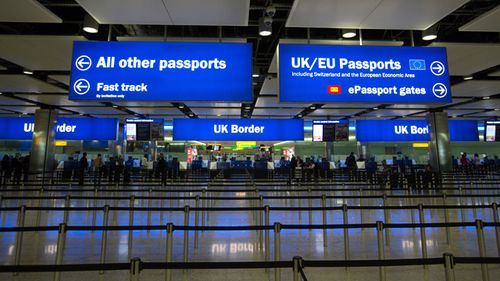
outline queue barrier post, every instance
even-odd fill
[[[199,195],[196,195],[195,200],[195,205],[196,209],[195,214],[195,226],[198,227],[199,225],[199,209],[198,211],[200,199]],[[194,248],[197,249],[198,249],[198,230],[195,230],[194,233]]]
[[[476,231],[477,235],[478,248],[480,256],[481,257],[486,257],[486,253],[484,235],[483,229],[484,225],[482,220],[475,220]],[[482,280],[485,281],[489,281],[489,277],[488,268],[487,264],[483,263],[481,265]]]
[[[130,264],[130,276],[129,280],[132,281],[138,281],[140,280],[140,276],[141,266],[142,262],[141,262],[140,258],[134,257],[136,258],[132,258]]]
[[[44,189],[45,188],[41,187],[38,192],[38,196],[39,198],[37,203],[37,207],[42,207],[42,201],[41,197],[43,196]],[[41,215],[41,210],[38,210],[36,216],[35,226],[38,227],[40,225]],[[1,203],[0,206],[1,208]]]
[[[107,230],[103,229],[102,231],[101,238],[101,252],[100,263],[103,264],[105,263],[107,247]],[[104,207],[103,222],[103,228],[107,228],[109,221],[109,205],[105,205]],[[100,274],[101,274],[105,273],[101,269]]]
[[[66,234],[67,228],[66,230],[67,225],[64,223],[59,224],[57,244],[56,255],[55,265],[59,265],[63,263],[64,251],[66,239]],[[56,281],[60,281],[61,277],[61,272],[57,270],[54,274],[54,276],[53,280]]]
[[[280,237],[281,225],[278,221],[277,223],[274,223],[274,251],[275,251],[274,255],[274,259],[276,262],[280,261]],[[278,266],[276,269],[275,267],[275,281],[280,281],[281,279],[281,270]]]
[[[344,228],[344,252],[345,260],[349,260],[350,258],[350,254],[349,235],[349,230],[348,228]],[[349,223],[348,220],[348,208],[347,204],[343,204],[342,206],[343,218],[343,224],[346,225]]]
[[[442,198],[443,204],[445,207],[443,210],[444,210],[444,220],[445,224],[448,224],[449,219],[448,216],[448,212],[447,207],[446,209],[447,201],[447,197],[446,193],[443,193]],[[451,241],[452,243],[451,236],[450,227],[445,227],[446,237],[446,241],[449,246],[451,246]]]
[[[21,255],[22,251],[23,237],[24,232],[23,231],[20,231],[16,232],[15,253],[15,265],[20,265]],[[17,227],[24,227],[25,223],[26,207],[27,206],[23,205],[19,207],[17,221]],[[14,276],[17,276],[18,272],[17,274],[15,271]]]
[[[495,227],[496,239],[497,249],[497,253],[500,258],[500,227],[496,226]],[[492,203],[493,220],[495,224],[499,222],[498,213],[498,207],[497,203]]]
[[[308,188],[308,206],[309,210],[308,213],[309,217],[308,215],[309,222],[308,220],[309,225],[312,225],[313,218],[312,217],[312,209],[311,211],[312,205],[312,192],[311,188]],[[309,231],[312,231],[312,229],[309,229]]]
[[[421,241],[422,257],[423,259],[427,259],[427,245],[426,240],[427,242],[426,235],[426,231],[424,227],[420,227],[420,235]],[[424,208],[423,204],[419,204],[418,206],[419,214],[419,220],[420,224],[424,224],[425,223],[425,219]],[[424,268],[427,269],[428,265],[424,265]]]
[[[443,255],[445,271],[445,280],[448,281],[454,281],[455,279],[454,270],[454,258],[452,254],[450,253],[444,253]]]
[[[148,193],[148,208],[147,221],[147,225],[150,226],[151,224],[151,213],[152,197],[152,188],[149,188]],[[148,228],[147,232],[149,233],[150,231]]]
[[[189,231],[186,229],[184,229],[184,262],[188,262],[189,252],[188,254],[189,246]],[[189,216],[190,208],[187,204],[185,207],[184,205],[184,225],[186,228],[189,224]]]
[[[321,198],[322,214],[322,221],[323,225],[326,225],[327,223],[326,204],[326,196],[324,193]],[[327,228],[323,228],[323,244],[324,248],[327,248]]]
[[[390,213],[389,209],[385,208],[387,207],[387,196],[384,192],[383,197],[384,215],[384,222],[390,224]],[[385,229],[385,233],[386,245],[389,246],[390,244],[390,231],[389,229]]]
[[[384,260],[385,258],[384,242],[383,233],[384,226],[383,222],[379,221],[376,222],[378,249],[378,256],[379,260]],[[385,267],[381,266],[379,268],[379,281],[385,281],[386,279]]]
[[[269,261],[270,259],[270,236],[269,229],[266,228],[265,233],[266,234],[265,237],[265,261]],[[269,226],[270,216],[270,210],[268,205],[267,204],[264,208],[265,212],[265,225],[268,226]]]
[[[264,224],[263,218],[264,216],[263,211],[264,213],[263,204],[264,200],[262,195],[260,195],[259,198],[259,209],[260,207],[259,214],[259,225],[262,227]],[[258,234],[259,236],[259,247],[261,251],[263,248],[263,238],[264,234],[263,229],[260,229]]]
[[[129,226],[130,228],[133,227],[134,223],[134,212],[135,200],[135,196],[133,195],[130,196],[129,207]],[[128,238],[128,256],[130,260],[132,256],[133,246],[133,230],[131,229],[129,229]]]
[[[172,262],[172,258],[173,248],[172,250],[173,244],[173,235],[174,227],[173,223],[168,223],[166,229],[167,233],[166,248],[166,262]],[[171,269],[167,268],[165,271],[165,281],[171,281],[172,279],[172,273]]]
[[[98,190],[96,187],[94,190],[94,194],[93,205],[91,205],[95,208],[97,207],[97,202]],[[92,227],[94,227],[96,223],[96,209],[94,209],[92,212]],[[92,232],[94,232],[93,230]]]
[[[301,281],[300,276],[300,268],[302,267],[303,261],[302,257],[298,256],[294,256],[293,259],[293,281]]]
[[[65,198],[65,203],[64,205],[66,209],[64,211],[63,223],[67,224],[69,219],[69,210],[66,208],[70,208],[70,203],[71,198],[70,195],[66,195]]]
[[[207,203],[206,196],[206,189],[202,189],[202,199],[203,197],[202,204],[202,208],[205,208],[206,206],[206,201]],[[206,210],[202,211],[201,218],[201,226],[205,227],[205,214]],[[201,231],[204,232],[204,230]]]

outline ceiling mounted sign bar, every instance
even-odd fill
[[[279,49],[279,93],[281,102],[305,102],[318,103],[341,102],[407,103],[451,103],[451,97],[446,50],[443,48],[367,46],[344,46],[293,44],[280,44]]]
[[[191,43],[169,42],[74,42],[69,99],[74,100],[88,100],[111,101],[129,100],[146,101],[226,101],[247,102],[252,101],[252,49],[251,44],[230,43]]]

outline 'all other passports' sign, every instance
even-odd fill
[[[362,102],[385,103],[446,103],[451,102],[451,96],[448,72],[446,48],[411,47],[349,46],[317,45],[293,44],[280,44],[278,53],[279,65],[279,96],[281,102]]]
[[[237,101],[241,102],[252,101],[252,44],[230,43],[194,43],[172,42],[74,42],[69,98],[73,100],[109,100],[116,101],[127,100],[150,101]]]

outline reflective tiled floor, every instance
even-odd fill
[[[265,249],[259,245],[258,231],[207,231],[199,233],[198,248],[194,244],[194,232],[189,233],[189,261],[265,261]],[[324,246],[323,230],[281,230],[281,260],[289,260],[298,255],[305,259],[332,260],[344,260],[344,230],[327,230],[327,247]],[[166,231],[134,231],[132,250],[129,254],[129,231],[112,231],[108,235],[106,262],[128,262],[130,257],[139,257],[144,261],[165,262],[166,252]],[[447,243],[445,228],[426,228],[426,244],[429,257],[441,257],[444,252],[450,252],[457,256],[479,256],[475,227],[450,228],[451,243]],[[63,263],[100,263],[101,231],[69,231],[67,237]],[[30,232],[24,234],[21,258],[21,264],[54,264],[57,247],[57,231],[47,232]],[[247,270],[174,270],[172,280],[274,280],[274,272],[257,269]],[[419,229],[391,229],[385,243],[386,258],[418,258],[422,256]],[[349,241],[350,259],[378,259],[376,229],[352,229],[348,231]],[[378,268],[354,268],[348,269],[306,268],[305,272],[309,280],[378,280]],[[394,267],[387,268],[387,280],[444,280],[444,270],[440,264],[424,270],[422,266]],[[255,213],[247,211],[219,211],[208,214],[205,224],[222,226],[255,224]],[[283,224],[319,224],[323,222],[322,212],[273,211],[270,215],[270,223],[279,222]],[[493,221],[492,208],[448,210],[448,222],[472,221],[479,219],[489,222]],[[128,271],[114,271],[101,275],[96,272],[76,273],[62,273],[62,280],[128,280]],[[0,237],[0,264],[14,264],[16,234],[3,232]],[[349,210],[348,217],[349,223],[371,223],[384,220],[384,210]],[[184,212],[152,211],[150,224],[157,225],[171,222],[177,225],[183,225]],[[481,280],[480,265],[458,265],[455,271],[456,280]],[[343,204],[358,206],[379,206],[384,203],[379,199],[327,199],[327,206],[339,206]],[[271,199],[263,201],[265,206],[320,206],[320,200]],[[405,205],[410,204],[439,205],[444,202],[439,198],[389,198],[387,205]],[[194,206],[194,200],[153,201],[135,200],[135,206],[172,207]],[[393,223],[418,222],[418,211],[400,210],[390,210],[390,219]],[[500,197],[488,197],[460,199],[449,197],[446,203],[452,205],[489,204],[500,201]],[[10,274],[0,274],[1,280],[52,280],[53,273],[27,273],[14,276]],[[42,211],[40,215],[40,226],[57,225],[63,221],[63,211]],[[93,212],[76,211],[70,213],[68,225],[92,225]],[[498,256],[495,232],[494,228],[484,228],[487,256]],[[174,231],[173,261],[184,261],[183,231]],[[129,211],[115,211],[110,214],[110,225],[129,225]],[[426,209],[425,222],[444,222],[444,211],[440,209]],[[213,207],[251,207],[251,203],[245,200],[214,202]],[[2,226],[16,226],[17,212],[1,212],[0,217]],[[159,269],[141,272],[141,280],[164,280],[164,272]],[[343,219],[342,211],[327,211],[327,224],[341,224]],[[3,207],[23,205],[36,206],[38,201],[3,200]],[[134,211],[134,224],[145,225],[148,221],[148,212]],[[129,200],[98,200],[96,205],[128,206]],[[36,211],[27,211],[25,226],[35,226],[37,215]],[[239,197],[243,198],[255,194],[242,192],[217,193],[216,196]],[[490,280],[499,280],[500,266],[489,265]],[[70,206],[92,206],[94,201],[73,199]],[[43,206],[64,206],[64,200],[44,200]],[[359,191],[328,192],[327,195],[360,195]],[[270,231],[270,258],[274,259],[274,234]],[[292,280],[291,270],[282,269],[282,280]],[[96,225],[101,225],[103,220],[102,211],[96,211]],[[297,193],[269,192],[261,195],[298,195]],[[102,196],[128,196],[131,194],[103,193]],[[195,212],[190,212],[190,225],[195,225]],[[382,194],[379,191],[362,191],[366,195]],[[194,192],[174,194],[181,196],[194,196]],[[3,195],[23,195],[22,191]],[[152,196],[167,196],[156,192]],[[402,190],[391,194],[405,194]],[[225,190],[231,190],[232,186],[226,186]],[[320,191],[311,195],[322,195]]]

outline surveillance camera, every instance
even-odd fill
[[[268,26],[272,25],[273,21],[272,17],[267,16],[263,18],[263,21],[266,26]]]
[[[272,6],[269,6],[267,7],[265,12],[267,16],[273,17],[276,13],[276,9],[275,7],[271,5]]]

